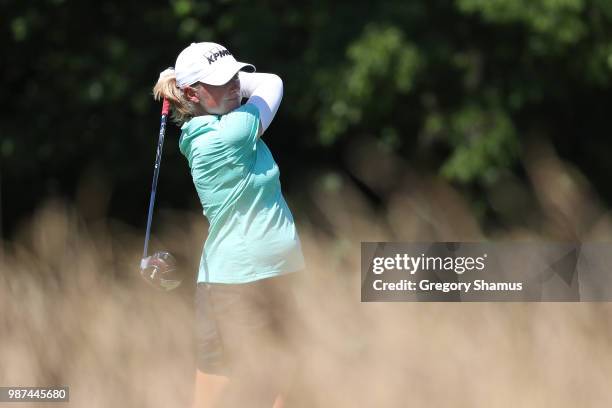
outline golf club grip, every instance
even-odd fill
[[[169,112],[170,107],[170,103],[168,99],[166,98],[163,99],[161,115],[163,116],[165,115],[167,116]]]
[[[165,134],[166,121],[170,105],[168,99],[164,98],[162,106],[161,125],[160,123],[159,138],[157,148],[153,179],[148,211],[147,225],[143,253],[143,259],[147,256],[152,221],[152,217],[154,210],[154,206],[157,186],[160,169],[163,146]]]

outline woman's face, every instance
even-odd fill
[[[237,73],[232,79],[225,84],[217,86],[199,83],[191,87],[195,92],[191,95],[187,95],[192,102],[198,103],[205,113],[220,115],[230,112],[240,106],[241,99],[240,92],[240,81]]]

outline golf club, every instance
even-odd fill
[[[165,251],[156,252],[152,256],[148,256],[148,247],[150,236],[155,200],[157,186],[160,169],[167,117],[169,113],[170,103],[165,97],[163,101],[161,115],[161,122],[154,169],[151,194],[149,203],[147,223],[144,245],[143,255],[140,265],[140,274],[146,281],[157,289],[166,290],[170,290],[179,286],[181,282],[177,277],[176,262],[173,256]]]

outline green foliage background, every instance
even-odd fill
[[[403,158],[420,172],[437,174],[458,186],[479,209],[483,224],[496,216],[487,204],[486,192],[504,173],[523,178],[520,159],[525,143],[536,136],[551,139],[558,152],[584,172],[608,204],[612,199],[608,112],[612,103],[612,1],[606,0],[438,0],[347,2],[312,0],[304,3],[228,0],[210,2],[187,0],[141,2],[53,0],[23,1],[0,0],[3,61],[0,67],[3,94],[0,127],[0,165],[3,227],[6,235],[49,195],[73,197],[87,182],[110,186],[108,214],[136,226],[144,226],[159,122],[159,107],[150,94],[159,72],[173,64],[178,52],[192,41],[222,42],[241,60],[254,63],[260,72],[277,72],[285,82],[284,103],[266,139],[281,167],[285,192],[302,198],[296,207],[307,206],[307,198],[300,194],[306,180],[331,173],[350,173],[344,158],[353,140],[366,137]],[[169,125],[158,198],[160,207],[198,208],[185,163],[176,146],[177,129]],[[384,205],[385,197],[372,197]]]

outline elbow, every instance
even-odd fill
[[[273,73],[272,77],[277,84],[281,87],[283,86],[283,82],[281,78],[278,75],[274,74]]]
[[[279,76],[275,74],[271,74],[270,79],[271,83],[274,87],[279,93],[282,97],[283,91],[283,89],[284,85],[282,80]]]

